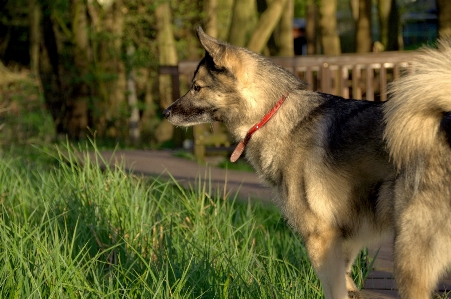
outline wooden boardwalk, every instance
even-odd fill
[[[393,275],[393,248],[391,242],[384,242],[380,248],[372,248],[369,251],[370,256],[374,256],[379,249],[376,260],[374,264],[374,269],[370,274],[361,293],[364,298],[374,299],[378,298],[383,299],[399,298],[397,292],[396,284]],[[451,290],[451,273],[447,273],[449,274],[441,280],[438,286],[438,293],[443,295]],[[450,294],[447,298],[451,298]]]

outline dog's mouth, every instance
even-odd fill
[[[189,109],[181,109],[176,106],[171,105],[163,111],[163,116],[170,122],[175,125],[180,126],[186,127],[206,123],[211,123],[214,121],[221,121],[216,117],[218,109],[212,109],[208,110],[194,107],[190,107]]]

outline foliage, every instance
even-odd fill
[[[26,73],[20,74],[15,74],[8,72],[5,68],[0,73],[2,77],[0,81],[0,134],[1,146],[10,146],[14,144],[24,144],[48,142],[54,137],[54,125],[51,116],[45,107],[44,100],[39,94],[37,82],[28,77]]]
[[[135,176],[119,167],[98,166],[108,164],[98,156],[66,147],[58,151],[47,151],[56,163],[52,166],[37,163],[31,167],[20,158],[7,155],[0,158],[0,297],[5,298],[261,298],[322,298],[319,283],[310,266],[302,243],[285,224],[277,211],[254,203],[241,203],[232,198],[224,199],[210,192],[208,182],[199,181],[195,189],[185,190],[174,179],[167,182]]]

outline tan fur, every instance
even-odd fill
[[[198,35],[206,53],[194,76],[192,89],[164,111],[164,115],[175,125],[185,126],[217,120],[223,122],[237,142],[243,139],[250,128],[255,124],[288,92],[288,98],[267,124],[253,134],[245,149],[246,158],[262,179],[276,190],[276,200],[288,222],[303,238],[312,264],[321,281],[326,299],[358,298],[358,292],[350,276],[352,264],[361,247],[395,236],[395,249],[396,277],[402,298],[428,298],[445,267],[451,260],[451,195],[451,155],[447,132],[451,133],[451,122],[445,114],[451,110],[451,102],[448,97],[451,93],[451,47],[444,41],[441,50],[427,50],[420,58],[413,73],[393,85],[391,100],[387,104],[352,100],[305,90],[305,84],[292,74],[262,57],[245,49],[232,46],[209,37],[199,28]]]
[[[385,137],[391,158],[397,167],[398,175],[395,191],[396,196],[395,211],[396,226],[395,261],[395,272],[401,298],[430,298],[439,278],[451,262],[451,149],[445,138],[445,132],[440,128],[444,113],[451,111],[451,40],[441,40],[438,50],[425,49],[413,63],[414,72],[394,83],[392,87],[392,98],[385,107],[385,119],[387,123]]]
[[[391,156],[396,163],[398,167],[406,166],[419,156],[430,151],[436,144],[436,137],[434,133],[438,130],[443,111],[451,111],[450,93],[451,89],[451,42],[447,40],[441,40],[438,50],[428,48],[423,50],[413,63],[412,73],[403,77],[391,86],[391,98],[385,107],[385,119],[387,123],[385,135]]]

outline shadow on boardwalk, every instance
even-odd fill
[[[173,177],[184,187],[194,186],[199,179],[211,181],[212,192],[219,192],[219,194],[228,194],[234,196],[238,191],[238,197],[245,200],[258,200],[270,203],[274,194],[270,188],[265,187],[254,173],[236,171],[221,169],[209,166],[201,166],[195,162],[173,156],[172,152],[168,151],[152,151],[136,150],[130,151],[127,150],[123,151],[103,151],[102,155],[110,164],[121,163],[128,169],[140,174],[152,176],[157,176],[165,178]],[[370,248],[370,256],[374,256],[378,250],[377,260],[374,265],[374,269],[367,280],[362,295],[366,298],[397,298],[396,286],[392,275],[393,271],[393,265],[392,242],[386,242],[378,248]],[[451,275],[448,275],[446,279],[442,280],[439,286],[439,291],[451,290]]]

